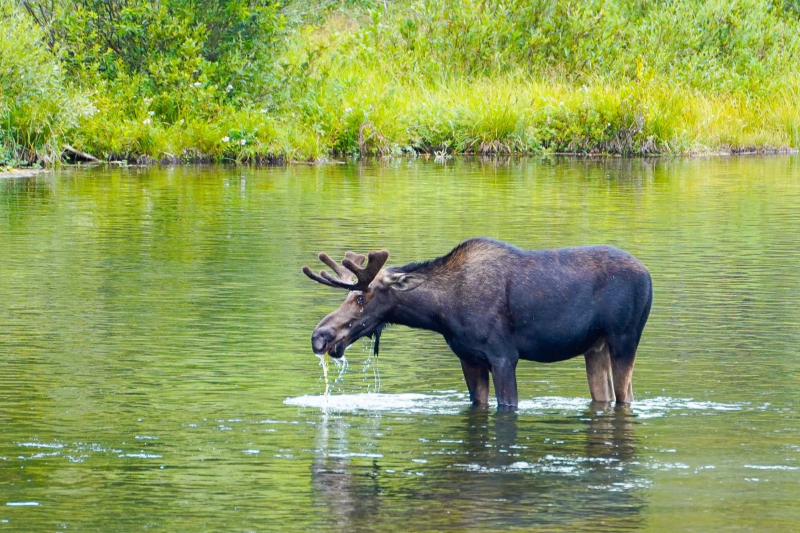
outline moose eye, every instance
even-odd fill
[[[359,306],[363,306],[365,303],[365,297],[362,295],[358,295],[356,299],[356,301]]]

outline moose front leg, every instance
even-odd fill
[[[498,408],[516,409],[518,404],[518,396],[516,378],[516,366],[519,358],[515,357],[513,358],[498,358],[491,361],[491,370],[495,392],[498,404]]]
[[[489,388],[489,375],[488,368],[484,365],[468,363],[461,358],[461,363],[464,376],[469,392],[471,401],[473,405],[484,405],[488,404]]]

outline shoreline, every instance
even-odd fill
[[[172,166],[184,167],[191,166],[207,167],[222,166],[274,168],[296,166],[340,166],[357,164],[363,162],[377,162],[401,159],[409,161],[420,160],[427,162],[444,163],[455,160],[478,161],[485,162],[514,159],[520,160],[528,158],[551,158],[581,160],[639,160],[643,161],[709,158],[749,157],[756,156],[791,156],[800,154],[800,150],[792,148],[762,148],[745,150],[725,150],[679,154],[671,153],[636,155],[626,155],[610,153],[587,153],[565,152],[540,153],[532,152],[513,152],[485,154],[468,152],[437,155],[427,152],[416,152],[416,155],[403,154],[399,155],[371,155],[360,157],[349,157],[342,159],[331,159],[324,157],[315,160],[272,158],[238,161],[230,159],[214,160],[210,158],[201,158],[182,160],[176,158],[172,159],[156,160],[151,158],[129,162],[116,160],[87,163],[60,163],[37,169],[17,168],[0,168],[0,179],[29,178],[59,170],[91,169],[100,167],[133,168],[167,167]]]
[[[32,177],[51,172],[53,167],[42,169],[31,169],[9,168],[0,168],[0,179],[7,178],[13,179],[14,178],[23,178]]]

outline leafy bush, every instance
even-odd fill
[[[85,97],[66,84],[59,62],[47,48],[42,39],[42,32],[16,4],[13,0],[0,0],[0,164],[15,164],[21,161],[32,161],[53,162],[59,155],[64,137],[76,129],[81,119],[92,114],[93,108]]]
[[[53,49],[59,52],[69,73],[86,86],[97,85],[102,93],[123,106],[122,112],[128,116],[140,111],[143,99],[149,98],[147,106],[166,121],[176,121],[187,112],[211,115],[223,104],[263,98],[274,85],[271,74],[283,22],[276,0],[165,0],[158,2],[147,0],[20,0],[27,10],[48,32],[48,41]]]

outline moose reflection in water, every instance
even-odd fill
[[[425,440],[432,448],[422,465],[409,461],[404,469],[397,468],[398,451],[384,450],[378,441],[368,454],[349,454],[348,442],[353,439],[355,448],[364,451],[358,429],[349,425],[347,419],[326,415],[319,421],[315,458],[310,470],[316,505],[325,506],[326,526],[336,526],[339,531],[375,531],[392,524],[406,523],[409,530],[436,530],[439,526],[464,530],[483,528],[499,521],[510,530],[532,530],[596,531],[600,523],[606,528],[635,529],[640,523],[644,501],[640,490],[649,483],[640,475],[636,454],[635,421],[627,407],[599,411],[589,410],[578,418],[546,417],[536,422],[519,419],[516,412],[469,409],[445,424],[451,432],[443,439],[440,426],[427,426],[424,421],[403,427],[415,433],[407,438],[411,441]],[[356,419],[372,425],[367,432],[398,431],[392,418],[377,417]],[[548,438],[556,433],[561,439]]]
[[[597,402],[629,403],[633,400],[632,375],[637,348],[650,311],[653,294],[650,275],[646,267],[634,256],[610,246],[588,246],[529,252],[485,237],[464,241],[448,254],[434,260],[383,269],[390,253],[385,250],[370,252],[368,258],[348,251],[340,266],[323,252],[318,258],[337,273],[338,279],[324,271],[316,274],[305,266],[302,271],[315,282],[351,292],[341,306],[322,320],[311,335],[313,352],[341,358],[346,348],[361,337],[374,336],[377,355],[380,333],[386,324],[397,324],[439,332],[460,360],[472,403],[479,406],[488,403],[490,372],[499,406],[517,408],[516,365],[522,359],[552,364],[584,354],[591,398]]]

